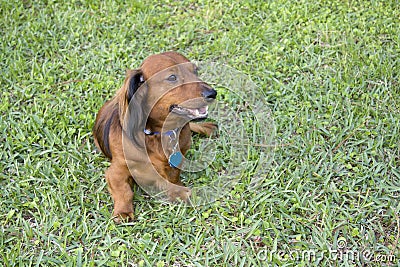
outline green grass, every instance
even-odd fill
[[[359,266],[363,264],[374,266],[398,266],[400,258],[400,83],[400,6],[398,1],[304,1],[186,1],[176,2],[165,0],[152,3],[125,1],[64,1],[1,1],[0,8],[0,83],[1,87],[0,120],[0,266],[244,266]],[[265,94],[274,118],[276,130],[274,157],[259,191],[250,191],[240,183],[227,195],[212,204],[195,208],[161,204],[144,195],[136,194],[134,201],[137,221],[117,227],[111,220],[112,203],[103,176],[108,163],[94,148],[91,130],[97,111],[122,83],[126,68],[136,68],[147,55],[174,49],[193,59],[222,62],[249,75]],[[364,262],[343,258],[332,252],[344,238],[350,252],[368,251],[375,256],[376,262]],[[314,250],[317,259],[310,261],[294,254]]]

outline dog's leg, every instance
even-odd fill
[[[158,173],[154,167],[151,163],[143,163],[141,164],[132,164],[132,168],[136,183],[141,187],[148,193],[155,196],[157,195],[162,198],[167,197],[166,201],[167,200],[173,202],[179,199],[185,202],[189,202],[189,199],[191,194],[191,190],[187,187],[172,183],[161,175],[161,173]],[[128,161],[128,166],[130,165]]]
[[[217,130],[218,129],[218,125],[216,123],[208,122],[197,123],[189,122],[190,130],[196,133],[202,134],[208,136],[208,137],[213,135]]]
[[[173,202],[180,200],[187,203],[190,203],[189,199],[191,195],[191,191],[192,190],[187,187],[175,184],[172,183],[165,179],[160,177],[158,181],[156,182],[156,186],[160,191],[165,193],[168,199],[168,201]]]
[[[132,178],[128,169],[126,166],[117,165],[116,163],[112,163],[108,170],[107,169],[105,174],[109,190],[113,199],[114,207],[113,215],[115,223],[120,223],[124,221],[131,221],[134,217],[132,199],[133,201],[133,193],[131,188]]]

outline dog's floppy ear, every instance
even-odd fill
[[[129,103],[133,96],[139,88],[144,82],[144,78],[141,69],[137,69],[133,70],[127,70],[125,84],[126,82],[126,99],[128,102]]]
[[[126,76],[125,81],[120,93],[119,104],[120,123],[124,130],[125,134],[135,143],[137,147],[143,147],[144,145],[139,139],[139,132],[143,132],[149,111],[147,110],[147,106],[145,103],[147,94],[147,90],[141,87],[145,82],[142,70],[140,69],[133,70],[128,70]]]

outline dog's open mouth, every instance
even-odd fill
[[[203,119],[207,118],[208,114],[208,106],[204,106],[199,108],[193,108],[183,107],[175,104],[170,107],[170,111],[176,114],[186,116],[193,119]]]

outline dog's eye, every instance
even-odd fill
[[[177,76],[173,74],[171,75],[167,78],[168,81],[172,81],[172,82],[177,80]]]

